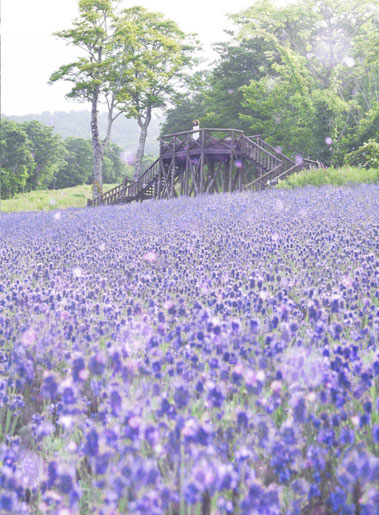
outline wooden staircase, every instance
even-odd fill
[[[246,190],[260,191],[266,188],[277,184],[279,180],[283,180],[290,175],[303,169],[321,168],[321,164],[319,162],[303,158],[299,156],[296,160],[293,160],[281,152],[280,150],[273,147],[262,139],[259,135],[255,136],[250,136],[248,139],[255,141],[258,146],[267,152],[274,155],[281,160],[281,166],[275,166],[268,170],[263,174],[244,186]]]
[[[220,141],[230,140],[230,160],[237,158],[244,162],[248,162],[254,165],[258,175],[253,181],[243,185],[240,189],[256,191],[260,191],[275,184],[280,180],[302,169],[320,168],[320,163],[307,159],[300,158],[293,160],[270,145],[259,136],[245,136],[242,131],[230,130],[232,137],[222,140],[213,138],[215,150],[220,147]],[[167,165],[161,143],[161,156],[134,182],[124,183],[110,190],[93,200],[88,200],[87,205],[92,206],[123,204],[135,201],[141,202],[148,199],[161,199],[163,191],[166,199],[177,195],[174,190],[175,179],[181,173],[178,167],[172,166],[172,162],[179,153],[176,146],[171,158],[171,166]],[[189,143],[191,135],[194,131],[190,131],[186,133],[178,133],[178,135],[185,134]],[[203,133],[213,131],[220,131],[220,129],[203,129]],[[212,148],[207,147],[207,151],[212,153]]]
[[[157,186],[159,172],[160,160],[159,157],[140,177],[137,181],[126,184],[122,184],[108,191],[94,200],[89,200],[86,205],[93,206],[129,203],[133,201],[142,201],[154,198],[154,193]]]

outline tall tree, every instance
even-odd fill
[[[72,137],[66,139],[64,142],[67,154],[64,166],[60,167],[55,179],[55,188],[61,188],[71,187],[83,184],[91,184],[92,160],[92,155],[91,140],[80,138]],[[122,149],[114,143],[110,142],[105,151],[103,158],[103,177],[104,183],[109,184],[122,181],[127,172],[126,167],[121,159]]]
[[[127,167],[123,162],[121,157],[122,149],[118,145],[111,142],[108,146],[105,153],[104,158],[104,182],[108,184],[119,183],[123,181],[128,173],[131,174],[131,167]]]
[[[120,68],[115,66],[114,57],[112,52],[114,40],[113,35],[114,10],[119,0],[79,0],[79,16],[73,23],[73,28],[59,32],[56,35],[81,50],[81,56],[74,62],[60,67],[50,78],[51,83],[60,80],[72,82],[73,86],[67,96],[83,102],[91,102],[91,128],[93,152],[93,199],[101,195],[103,191],[102,167],[104,154],[110,139],[112,124],[120,113],[117,109],[117,95],[121,86]],[[100,103],[106,105],[108,112],[108,121],[105,135],[102,139],[99,134],[98,111]]]
[[[29,173],[32,173],[36,165],[31,149],[31,143],[26,133],[23,129],[21,125],[3,118],[1,125],[1,133],[0,174],[0,198],[10,198],[19,192],[24,191]]]
[[[142,164],[147,134],[154,110],[165,106],[173,94],[184,74],[184,70],[195,63],[194,57],[195,43],[179,29],[174,21],[166,19],[161,13],[151,12],[139,6],[123,10],[117,20],[115,35],[115,58],[123,74],[123,86],[117,93],[117,99],[121,109],[128,118],[136,118],[140,129],[140,135],[135,164],[135,178],[140,177],[142,170]]]
[[[265,73],[261,79],[252,78],[249,85],[242,88],[244,99],[240,111],[242,121],[249,124],[253,131],[257,130],[267,138],[275,141],[285,148],[305,152],[311,157],[321,159],[326,163],[339,161],[349,130],[356,131],[363,112],[370,113],[376,78],[373,74],[373,65],[363,66],[368,61],[363,52],[358,52],[360,39],[369,42],[376,38],[372,35],[377,32],[378,4],[377,0],[347,0],[343,2],[332,0],[302,0],[290,6],[277,7],[268,0],[263,0],[233,18],[239,26],[238,38],[242,41],[249,39],[255,44],[262,39],[270,43],[270,48],[262,56],[265,63]],[[375,113],[371,111],[371,119],[375,118]],[[374,60],[374,50],[370,56]]]
[[[92,152],[91,141],[82,138],[70,137],[64,141],[66,152],[65,164],[61,166],[54,179],[54,183],[53,187],[58,189],[62,188],[71,187],[87,183],[91,177],[92,169]]]
[[[239,117],[246,111],[243,104],[244,99],[241,87],[249,84],[252,79],[259,80],[267,74],[267,64],[266,53],[270,48],[269,43],[263,39],[244,39],[215,45],[215,50],[220,54],[210,77],[209,88],[203,90],[205,115],[201,120],[203,125],[213,127],[234,128],[246,131],[250,131],[249,124]]]
[[[64,161],[66,152],[61,137],[55,134],[53,128],[42,124],[35,120],[28,122],[24,122],[21,126],[29,138],[33,157],[35,162],[35,167],[29,173],[26,186],[29,191],[41,188],[47,188],[51,183],[59,168],[64,165]]]

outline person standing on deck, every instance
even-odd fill
[[[193,131],[198,130],[200,129],[199,122],[199,120],[193,120]],[[200,134],[201,133],[197,132],[193,134],[192,133],[193,140],[197,141],[199,138]]]

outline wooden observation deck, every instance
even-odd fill
[[[134,182],[126,182],[103,194],[94,200],[88,200],[88,206],[126,203],[151,199],[169,199],[183,195],[187,196],[248,190],[260,191],[293,173],[302,169],[320,167],[318,162],[300,158],[296,161],[286,156],[257,136],[247,137],[242,131],[231,129],[201,129],[162,136],[160,142],[160,157]]]

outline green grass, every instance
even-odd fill
[[[279,181],[277,188],[290,189],[298,187],[302,187],[310,185],[315,186],[329,185],[338,186],[354,183],[379,183],[379,168],[368,169],[353,167],[344,167],[342,168],[331,168],[323,169],[303,170],[290,176],[282,181]]]
[[[57,190],[39,190],[17,195],[12,199],[1,201],[1,212],[46,210],[63,209],[71,207],[85,207],[87,204],[87,199],[92,197],[92,185],[82,185],[80,186]],[[314,170],[303,170],[292,175],[283,181],[279,181],[277,188],[291,189],[297,187],[303,187],[308,185],[319,186],[328,184],[338,186],[353,183],[379,183],[379,168],[369,169],[350,167],[346,167],[337,169],[333,168]],[[116,184],[108,184],[103,186],[105,192],[116,186]]]
[[[13,199],[5,200],[1,200],[1,212],[24,211],[33,211],[46,210],[63,209],[71,207],[85,207],[87,204],[87,199],[92,197],[92,185],[81,185],[79,186],[56,190],[38,190],[23,194],[16,195]],[[116,184],[108,184],[103,186],[105,192],[116,186]]]

